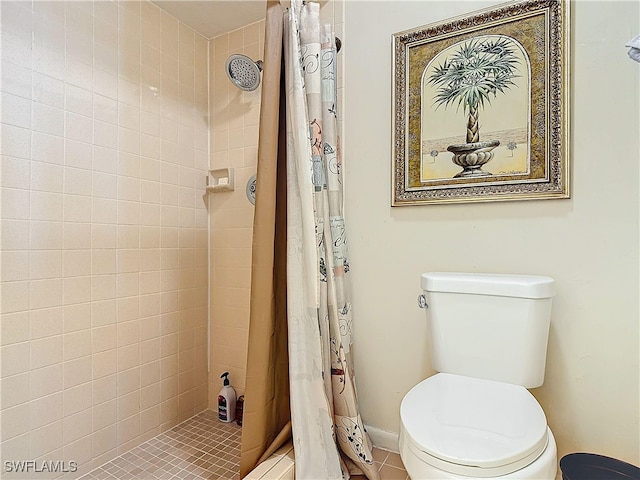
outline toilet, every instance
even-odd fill
[[[432,366],[438,373],[417,384],[403,398],[400,409],[401,425],[399,440],[400,454],[411,480],[491,478],[555,480],[557,468],[557,453],[555,441],[541,406],[528,390],[543,385],[552,299],[555,293],[554,281],[551,277],[538,276],[435,272],[422,274],[421,283],[424,294],[419,297],[420,306],[426,309]]]

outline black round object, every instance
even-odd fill
[[[640,468],[622,461],[608,457],[589,453],[573,453],[565,456],[560,460],[560,466],[563,480],[640,480]]]

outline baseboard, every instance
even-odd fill
[[[387,450],[395,452],[399,452],[399,434],[394,432],[385,431],[376,427],[370,426],[365,425],[365,429],[369,435],[374,446]]]

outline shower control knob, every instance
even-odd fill
[[[428,308],[428,305],[425,297],[424,294],[420,294],[419,296],[418,294],[418,305],[421,309],[425,309]]]

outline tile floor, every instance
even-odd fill
[[[216,412],[207,410],[155,437],[85,475],[79,480],[110,479],[127,480],[131,479],[152,480],[181,480],[214,479],[234,480],[239,479],[239,468],[241,433],[241,428],[234,423],[222,423],[218,421]]]
[[[133,479],[148,480],[191,480],[202,479],[239,480],[239,468],[241,433],[241,428],[234,423],[225,424],[218,421],[216,412],[207,410],[155,437],[85,475],[79,480],[104,480],[108,479],[127,480]],[[374,460],[379,469],[381,480],[410,480],[398,454],[374,447],[373,454]],[[366,477],[354,476],[353,480],[360,480]]]
[[[378,468],[381,480],[410,480],[401,459],[399,454],[374,447],[373,452],[374,461]]]

